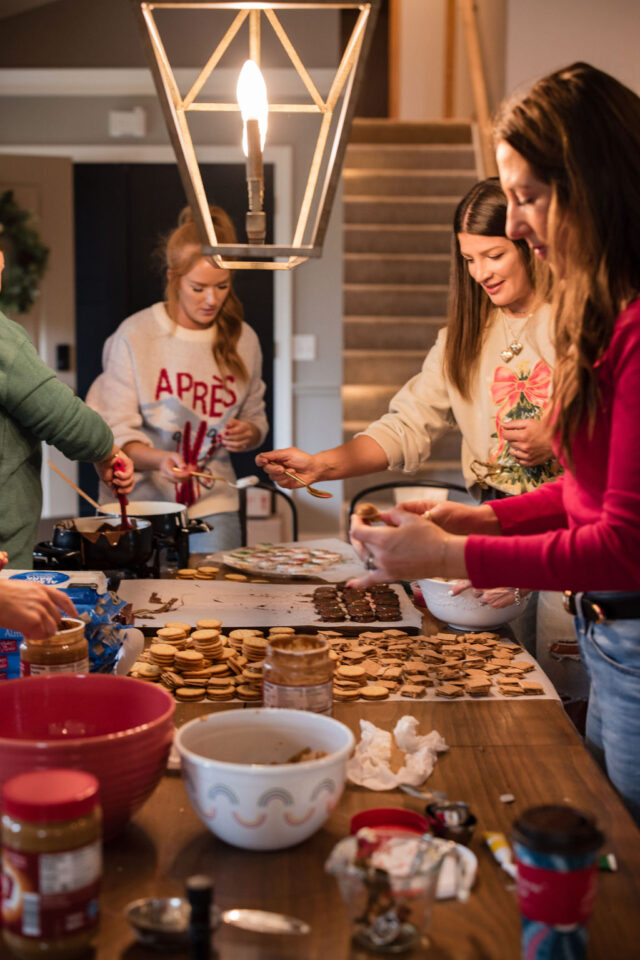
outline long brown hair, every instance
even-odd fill
[[[187,206],[180,213],[177,226],[162,243],[162,259],[167,271],[165,294],[169,316],[175,320],[178,313],[178,294],[181,278],[188,273],[203,256],[200,239],[191,209]],[[233,275],[231,275],[231,285],[227,296],[214,321],[216,335],[212,350],[215,361],[221,370],[233,374],[241,380],[247,380],[249,375],[245,364],[237,351],[237,345],[242,331],[243,308],[233,288]],[[233,224],[224,210],[213,205],[210,209],[217,239],[221,244],[232,244],[237,242]]]
[[[595,363],[609,345],[618,313],[640,289],[640,98],[614,78],[587,63],[576,63],[536,81],[530,91],[504,104],[494,126],[496,138],[507,142],[527,161],[535,177],[553,189],[547,230],[549,261],[557,277],[553,302],[556,360],[553,391],[556,435],[568,464],[572,464],[571,444],[578,424],[586,416],[593,426],[599,395]]]
[[[493,308],[490,298],[478,283],[471,278],[468,267],[461,253],[458,235],[462,233],[492,237],[506,237],[507,200],[496,177],[477,182],[459,203],[454,215],[451,245],[451,261],[446,342],[444,360],[445,371],[448,379],[465,399],[470,399],[472,377],[480,357],[487,324]],[[513,241],[521,257],[533,288],[536,280],[533,254],[525,240]]]

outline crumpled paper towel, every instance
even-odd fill
[[[347,763],[347,777],[351,782],[375,790],[391,790],[403,782],[417,787],[432,773],[438,753],[448,750],[448,746],[439,733],[435,730],[426,735],[417,735],[418,719],[411,716],[405,716],[398,721],[392,733],[381,729],[366,720],[361,720],[361,738],[352,757]],[[392,746],[392,735],[398,748],[405,752],[405,762],[397,774],[392,771],[390,765]]]

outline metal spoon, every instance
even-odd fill
[[[272,465],[279,466],[287,476],[304,486],[309,494],[315,497],[322,498],[330,498],[334,495],[329,492],[320,490],[311,486],[298,476],[282,467],[281,464],[276,464],[272,462]]]
[[[160,949],[184,946],[188,941],[188,931],[191,908],[187,900],[179,897],[170,898],[143,898],[129,903],[125,910],[126,916],[141,943]],[[284,935],[288,934],[299,935],[309,933],[311,928],[306,922],[296,918],[273,912],[251,909],[233,909],[222,911],[214,905],[211,911],[211,927],[213,931],[222,923],[259,933]]]
[[[222,921],[227,924],[251,931],[269,934],[306,934],[310,932],[310,926],[300,919],[273,912],[254,909],[240,909],[236,908],[222,912]]]
[[[446,794],[440,791],[432,790],[422,790],[409,784],[398,784],[399,789],[413,797],[429,802],[441,803],[445,802],[449,799]]]
[[[231,481],[223,477],[218,476],[203,472],[199,472],[194,470],[189,470],[190,475],[210,480],[223,482],[232,487],[238,489],[242,489],[251,486],[255,486],[260,482],[258,477],[254,475],[241,478],[235,481]],[[183,472],[179,468],[173,467],[171,472]]]

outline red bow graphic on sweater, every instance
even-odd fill
[[[497,367],[494,374],[494,380],[491,386],[491,395],[495,404],[499,405],[496,417],[496,429],[500,443],[500,450],[503,446],[503,442],[501,424],[504,417],[508,411],[515,407],[522,394],[533,405],[537,407],[543,407],[548,396],[551,379],[551,370],[546,362],[538,360],[527,377],[519,378],[514,370],[505,366]]]

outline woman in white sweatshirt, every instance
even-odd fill
[[[193,471],[209,473],[233,481],[235,477],[228,453],[254,449],[264,440],[268,427],[265,413],[261,350],[256,332],[242,319],[242,307],[233,289],[231,271],[219,269],[202,256],[200,240],[189,207],[182,210],[176,229],[170,234],[164,249],[167,276],[166,301],[156,303],[127,318],[104,344],[102,373],[91,386],[86,401],[111,425],[117,443],[132,459],[137,472],[134,499],[173,500],[186,506],[189,517],[207,520],[215,528],[204,546],[199,538],[199,549],[227,549],[240,544],[241,536],[237,512],[237,494],[228,484],[195,477]],[[211,210],[217,237],[223,244],[236,242],[233,227],[225,212],[215,207]]]
[[[534,286],[534,258],[525,243],[507,239],[505,232],[507,202],[496,177],[475,184],[458,206],[454,218],[452,263],[447,326],[440,331],[419,372],[392,399],[387,413],[343,445],[312,455],[293,447],[261,454],[255,459],[281,487],[297,486],[283,474],[284,467],[310,483],[362,475],[390,469],[414,473],[430,458],[433,443],[456,423],[462,434],[462,468],[467,486],[476,500],[528,491],[555,477],[558,470],[542,415],[549,395],[554,357],[549,309],[544,292]]]

